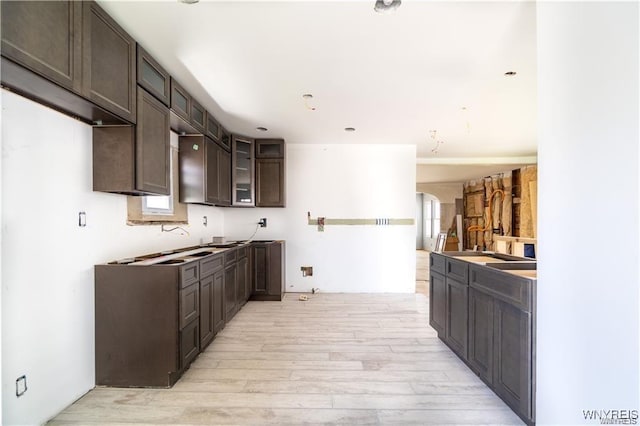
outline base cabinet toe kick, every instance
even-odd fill
[[[535,424],[535,345],[536,267],[535,260],[488,254],[485,260],[475,252],[445,252],[430,254],[430,284],[429,288],[430,324],[438,333],[438,337],[526,423],[530,425]]]

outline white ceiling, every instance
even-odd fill
[[[419,166],[436,170],[463,157],[479,164],[494,162],[495,157],[520,157],[512,164],[529,163],[536,153],[536,83],[535,2],[443,2],[406,0],[394,14],[382,15],[373,12],[374,0],[344,1],[315,1],[245,2],[201,1],[191,6],[174,1],[98,1],[101,5],[210,111],[231,131],[255,137],[283,137],[290,143],[393,143],[417,145],[417,158],[424,163],[437,162],[438,166]],[[437,145],[430,135],[432,129],[442,142],[436,154],[431,151]],[[302,94],[311,93],[315,97],[307,103],[317,110],[307,109]],[[470,171],[474,165],[468,164],[450,169]],[[505,71],[517,71],[516,77],[504,77]],[[254,129],[260,125],[270,130],[262,134]],[[356,132],[346,133],[344,127],[356,127]],[[428,172],[421,182],[431,181]]]

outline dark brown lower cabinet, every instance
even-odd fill
[[[221,270],[213,274],[213,319],[214,333],[217,333],[225,327],[225,294],[224,283],[225,271]]]
[[[497,394],[519,413],[528,419],[532,419],[532,406],[533,402],[532,387],[532,350],[531,327],[531,314],[502,301],[495,301],[494,337],[494,363],[493,388]]]
[[[469,348],[468,359],[469,363],[473,369],[483,380],[492,382],[493,373],[494,329],[494,299],[488,295],[473,288],[469,288]]]
[[[430,324],[438,333],[443,339],[445,334],[446,312],[446,288],[445,277],[438,273],[433,272],[433,269],[430,275],[430,292],[429,296],[430,312]]]
[[[199,321],[196,317],[191,323],[187,324],[180,334],[180,366],[181,370],[185,370],[197,356],[200,351],[200,342]]]
[[[99,265],[95,266],[95,364],[97,385],[127,387],[170,387],[175,383],[199,351],[199,305],[198,262],[177,266],[170,265],[156,266]]]
[[[468,285],[448,277],[445,279],[446,285],[446,306],[445,329],[445,342],[456,352],[462,357],[466,359],[468,346],[467,338],[468,326]]]
[[[246,256],[238,261],[237,265],[236,286],[236,302],[239,310],[247,301],[247,296],[246,292],[247,288],[246,283],[248,279],[248,260]]]
[[[281,301],[284,291],[284,272],[285,246],[284,241],[255,241],[252,245],[252,290],[251,299],[258,300]]]
[[[214,324],[214,310],[215,306],[214,293],[214,281],[213,274],[205,278],[201,278],[199,285],[200,285],[200,346],[202,350],[212,341],[216,332]]]
[[[235,262],[225,267],[225,276],[224,280],[225,294],[225,322],[229,322],[235,315],[237,311],[236,294],[237,269],[237,265]]]

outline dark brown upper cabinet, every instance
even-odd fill
[[[283,139],[256,139],[256,149],[255,147],[256,154],[256,158],[284,158],[285,154],[285,143]]]
[[[94,2],[82,2],[83,13],[82,28],[82,92],[83,96],[100,106],[132,123],[136,123],[136,42],[105,12]]]
[[[222,127],[220,129],[220,144],[228,151],[232,150],[231,149],[231,135],[227,130]]]
[[[193,100],[190,94],[171,76],[171,98],[170,102],[171,112],[171,129],[180,134],[193,134],[197,133],[204,134],[204,130],[196,129],[192,123],[192,104]]]
[[[232,140],[232,202],[232,206],[255,207],[254,165],[254,140],[243,136],[233,135]]]
[[[170,106],[170,76],[166,70],[147,52],[138,43],[137,48],[137,83],[167,106]]]
[[[230,155],[209,138],[202,135],[186,135],[179,138],[179,145],[180,155],[179,159],[180,179],[180,201],[184,203],[190,203],[210,205],[229,205],[230,181]]]
[[[206,135],[216,142],[220,142],[221,128],[220,126],[213,116],[207,110],[206,119]]]
[[[93,191],[113,192],[131,195],[170,195],[170,142],[169,111],[167,107],[139,86],[137,92],[138,122],[136,126],[97,126],[93,128]]]
[[[198,133],[205,134],[206,116],[206,112],[204,108],[193,99],[192,99],[190,111],[190,122],[195,129],[196,129]]]
[[[118,108],[105,108],[91,101],[83,91],[83,6],[83,2],[67,1],[0,1],[1,26],[1,43],[2,65],[0,66],[2,85],[21,95],[88,123],[99,121],[105,124],[119,124],[131,122],[128,114],[122,115]]]
[[[20,64],[62,86],[77,93],[81,91],[81,38],[82,2],[48,1],[2,1],[0,5],[1,11],[2,55]]]
[[[285,144],[283,139],[255,139],[255,181],[256,207],[286,207],[285,156]]]

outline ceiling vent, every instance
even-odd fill
[[[384,14],[394,12],[401,4],[401,0],[376,0],[374,8],[376,12]]]

